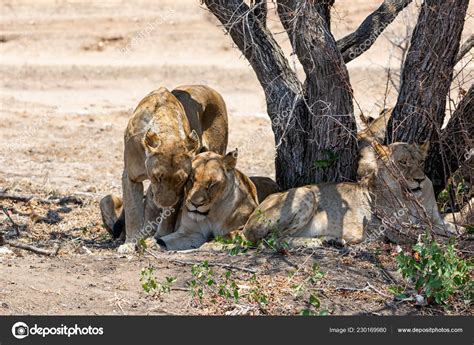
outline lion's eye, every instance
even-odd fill
[[[207,189],[210,189],[216,185],[216,183],[214,182],[210,182],[207,187]]]

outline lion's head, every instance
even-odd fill
[[[201,144],[198,135],[194,130],[183,140],[166,141],[159,138],[152,130],[148,130],[143,138],[143,142],[146,152],[146,156],[145,165],[148,177],[151,182],[150,187],[153,193],[153,200],[157,207],[164,208],[172,207],[178,202],[183,190],[185,184],[191,172],[192,167],[191,163],[194,156],[201,148]]]
[[[200,221],[204,220],[213,206],[220,197],[228,191],[231,186],[229,182],[233,181],[232,172],[236,165],[238,154],[236,150],[223,156],[213,152],[206,152],[198,154],[192,162],[192,172],[185,188],[185,206],[191,217],[196,221]]]
[[[378,169],[377,173],[383,180],[387,184],[390,189],[396,190],[400,185],[401,180],[397,177],[401,175],[406,182],[406,186],[408,190],[418,197],[422,195],[425,183],[431,183],[428,179],[424,172],[424,162],[428,153],[429,145],[427,142],[422,144],[411,144],[398,142],[385,146],[373,140],[373,146],[380,158],[377,163]]]

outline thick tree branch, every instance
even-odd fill
[[[378,37],[385,29],[412,0],[385,0],[380,7],[368,16],[357,29],[357,30],[337,41],[337,46],[343,57],[345,63],[348,63],[363,53],[371,47]]]
[[[425,0],[422,5],[418,20],[413,33],[410,46],[402,74],[400,92],[390,120],[387,127],[386,142],[392,142],[398,141],[411,142],[426,140],[437,141],[445,114],[447,96],[451,84],[454,67],[469,0]]]
[[[462,45],[459,50],[459,52],[456,58],[455,62],[458,63],[474,46],[474,35],[471,35]]]
[[[334,38],[329,30],[330,14],[330,7],[333,1],[329,3],[326,1],[319,1],[278,0],[278,13],[283,26],[287,32],[293,49],[301,63],[307,76],[313,75],[319,63],[326,63],[330,62],[342,64],[340,60],[340,55],[335,46]]]

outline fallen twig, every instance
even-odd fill
[[[190,288],[182,287],[171,287],[171,290],[176,291],[190,291]]]
[[[53,250],[52,251],[32,246],[27,244],[19,243],[14,241],[8,240],[4,240],[4,243],[16,248],[26,250],[33,252],[37,254],[49,256],[55,256],[58,254],[59,250],[59,246],[58,246]]]
[[[367,286],[363,287],[365,288],[359,288],[343,287],[336,287],[335,290],[354,291],[358,291],[356,292],[362,291],[366,291],[370,288]],[[324,289],[327,290],[331,288],[329,288]]]
[[[24,202],[26,203],[32,200],[39,202],[37,203],[50,204],[58,204],[63,205],[68,203],[72,203],[82,205],[83,201],[79,198],[74,196],[66,196],[61,198],[49,199],[40,198],[36,196],[32,195],[18,195],[12,194],[0,193],[0,200],[10,200]]]
[[[118,297],[116,291],[115,294],[115,301],[118,306],[120,309],[123,315],[127,315],[126,314],[120,303],[121,298]]]
[[[3,213],[6,215],[12,224],[15,230],[17,236],[20,236],[19,227],[14,221],[9,214],[5,209],[6,208],[2,208]]]
[[[335,290],[355,291],[358,292],[370,290],[372,290],[377,293],[384,297],[391,298],[393,297],[382,292],[376,288],[368,282],[366,282],[366,286],[363,288],[342,287],[336,287]],[[320,290],[328,290],[332,288],[330,288],[324,288]]]
[[[393,284],[399,284],[396,278],[389,272],[385,269],[381,263],[380,264],[378,267],[382,272],[385,277],[389,279]]]
[[[33,199],[41,203],[49,204],[54,203],[50,200],[38,198],[32,195],[16,195],[10,194],[0,193],[0,200],[10,200],[24,202],[28,202]]]
[[[61,293],[60,292],[56,292],[48,290],[41,290],[37,288],[33,287],[35,286],[30,286],[31,289],[42,293],[45,294],[47,293],[60,295],[61,297]]]
[[[230,269],[243,271],[252,273],[256,273],[259,271],[251,268],[236,266],[229,264],[218,263],[212,262],[208,262],[209,267],[210,266],[215,266]],[[177,264],[184,265],[195,265],[200,263],[201,262],[189,261],[180,260],[178,259],[166,258],[166,260]],[[158,259],[165,259],[162,257],[160,257],[155,253],[148,249],[145,249],[145,251],[154,257]]]
[[[368,282],[366,282],[368,288],[371,289],[377,293],[384,297],[391,298],[393,297],[382,292],[376,288]]]

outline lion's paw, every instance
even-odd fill
[[[136,247],[134,243],[125,243],[121,245],[120,245],[117,251],[118,251],[119,254],[131,254],[136,252]]]
[[[146,248],[154,249],[158,249],[161,247],[157,244],[157,240],[153,237],[152,237],[145,239],[145,242]]]

